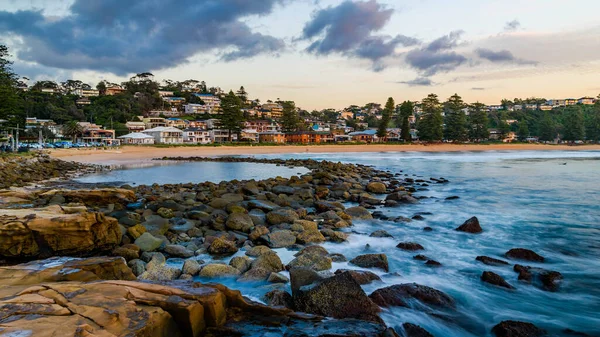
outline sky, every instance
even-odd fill
[[[457,92],[465,101],[498,104],[502,98],[533,97],[557,98],[595,96],[600,92],[600,25],[596,15],[600,10],[600,1],[588,0],[365,0],[146,0],[0,0],[0,43],[10,47],[15,72],[33,81],[47,79],[58,81],[78,79],[95,86],[99,81],[121,82],[140,72],[152,72],[157,80],[205,80],[207,85],[236,90],[243,85],[252,98],[293,100],[304,109],[343,108],[352,104],[361,105],[371,102],[384,103],[389,96],[398,101],[419,100],[434,92],[443,100]]]

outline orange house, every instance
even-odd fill
[[[321,143],[322,141],[322,135],[318,133],[312,132],[294,132],[296,133],[291,133],[285,134],[286,142],[289,143],[312,144],[310,143]]]
[[[259,142],[262,143],[273,143],[282,144],[286,143],[286,135],[282,133],[278,132],[261,132],[263,133],[259,133]]]

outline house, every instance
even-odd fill
[[[517,136],[515,132],[509,132],[502,141],[506,143],[510,143],[516,140],[517,138]]]
[[[354,113],[351,111],[342,111],[341,114],[341,118],[344,119],[350,119],[354,118]]]
[[[209,131],[211,142],[216,143],[221,143],[228,142],[229,140],[229,131],[227,130],[217,129],[213,129]],[[232,133],[231,136],[231,140],[233,141],[237,141],[237,134]]]
[[[187,128],[183,130],[184,143],[204,144],[210,144],[211,140],[209,131],[202,128]]]
[[[317,144],[322,142],[322,134],[315,132],[307,132],[304,131],[300,132],[287,133],[285,134],[286,142],[287,143],[311,144]]]
[[[163,90],[159,90],[158,92],[159,96],[164,97],[169,97],[174,96],[174,92],[172,91]]]
[[[283,115],[283,106],[277,103],[267,103],[262,105],[261,110],[264,112],[269,112],[271,117],[274,118],[281,118]]]
[[[569,98],[565,99],[565,105],[568,106],[575,105],[577,104],[577,100],[573,98]]]
[[[254,129],[243,129],[240,134],[241,138],[240,140],[243,141],[247,141],[257,143],[259,142],[259,133]]]
[[[586,96],[586,97],[579,98],[577,102],[579,103],[577,104],[590,105],[594,105],[596,101],[595,98]]]
[[[208,127],[207,122],[203,120],[198,120],[194,121],[189,121],[189,125],[188,123],[189,128],[194,128],[207,129]]]
[[[188,105],[184,105],[184,111],[186,115],[207,114],[217,114],[219,113],[219,109],[213,107],[212,109],[209,105],[196,104],[186,104]]]
[[[173,127],[169,127],[161,126],[162,127],[157,127],[149,129],[142,131],[142,133],[152,136],[154,139],[155,143],[160,144],[179,144],[183,143],[183,131],[179,129]]]
[[[59,90],[55,88],[41,88],[41,92],[43,93],[52,94],[59,93]]]
[[[95,97],[100,95],[100,94],[99,90],[93,89],[86,89],[80,88],[72,91],[71,94],[76,95],[80,97]]]
[[[387,129],[386,141],[400,141],[402,140],[401,135],[401,130],[396,128],[392,129]]]
[[[539,106],[539,109],[543,111],[549,111],[553,109],[553,106],[547,104],[543,104]]]
[[[334,135],[333,138],[334,138],[334,142],[348,142],[352,141],[352,136],[348,135]]]
[[[282,132],[272,131],[266,131],[268,132],[263,132],[259,133],[259,142],[264,143],[269,143],[284,144],[286,141],[285,133],[284,135]]]
[[[101,125],[97,125],[93,123],[87,122],[77,122],[83,131],[77,138],[77,143],[101,143],[112,144],[115,139],[115,130],[107,130],[103,129]]]
[[[378,138],[376,134],[378,130],[370,129],[369,130],[359,131],[354,132],[347,134],[352,137],[353,141],[364,142],[370,143],[376,141],[378,141]]]
[[[174,127],[180,129],[184,129],[188,127],[188,121],[178,118],[168,118],[165,120],[167,128],[168,127]]]
[[[146,125],[144,122],[138,121],[128,121],[130,122],[126,122],[125,125],[128,129],[129,131],[133,133],[142,131],[146,129]]]
[[[47,119],[38,119],[35,117],[29,117],[25,120],[26,124],[25,128],[27,129],[43,127],[48,127],[56,124],[53,120]]]
[[[76,100],[76,105],[81,106],[86,105],[90,105],[91,103],[91,101],[86,97],[81,98]]]
[[[186,99],[182,97],[163,97],[163,101],[170,104],[172,106],[182,106],[186,101]]]
[[[271,122],[267,120],[252,120],[244,122],[244,127],[247,129],[254,129],[258,131],[258,132],[279,131],[279,125]]]
[[[550,105],[554,107],[561,107],[566,106],[566,100],[564,99],[551,99],[546,102],[547,105]]]
[[[503,109],[503,105],[490,105],[486,108],[488,108],[488,111],[498,111]]]
[[[135,132],[119,137],[118,137],[121,141],[123,144],[136,145],[149,145],[154,144],[155,140],[153,136],[149,135],[139,132]]]
[[[165,118],[159,117],[147,117],[142,120],[145,124],[145,128],[148,129],[152,129],[158,127],[166,127],[166,123]]]
[[[106,95],[110,95],[108,96],[114,95],[121,94],[127,91],[128,90],[123,88],[120,86],[112,86],[106,88]]]
[[[218,113],[220,109],[221,101],[217,96],[210,94],[194,94],[197,98],[201,99],[204,103],[205,108],[207,112],[208,113],[212,114],[216,114]]]

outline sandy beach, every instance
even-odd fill
[[[467,144],[445,144],[423,145],[418,144],[402,145],[370,144],[372,145],[335,145],[301,146],[257,146],[179,147],[161,148],[146,146],[127,146],[117,149],[104,150],[92,148],[68,149],[59,149],[51,150],[51,155],[56,158],[78,162],[111,165],[122,165],[146,162],[158,157],[167,156],[208,156],[231,155],[250,155],[259,154],[300,153],[381,152],[448,152],[471,151],[560,151],[590,151],[595,150],[600,152],[600,145],[585,145],[579,146],[532,144],[497,144],[489,145]]]

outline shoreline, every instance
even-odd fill
[[[469,144],[435,144],[431,145],[409,144],[405,145],[389,144],[363,145],[325,145],[269,146],[226,146],[210,147],[206,146],[190,147],[185,146],[164,148],[148,146],[126,146],[119,149],[104,150],[98,149],[60,149],[50,150],[50,154],[53,158],[73,161],[90,164],[117,165],[139,164],[150,161],[154,158],[166,156],[172,157],[199,156],[220,156],[243,155],[278,154],[311,153],[356,153],[379,152],[469,152],[504,151],[600,151],[600,145],[580,145],[576,146],[564,145],[532,144],[493,144],[489,145]]]

